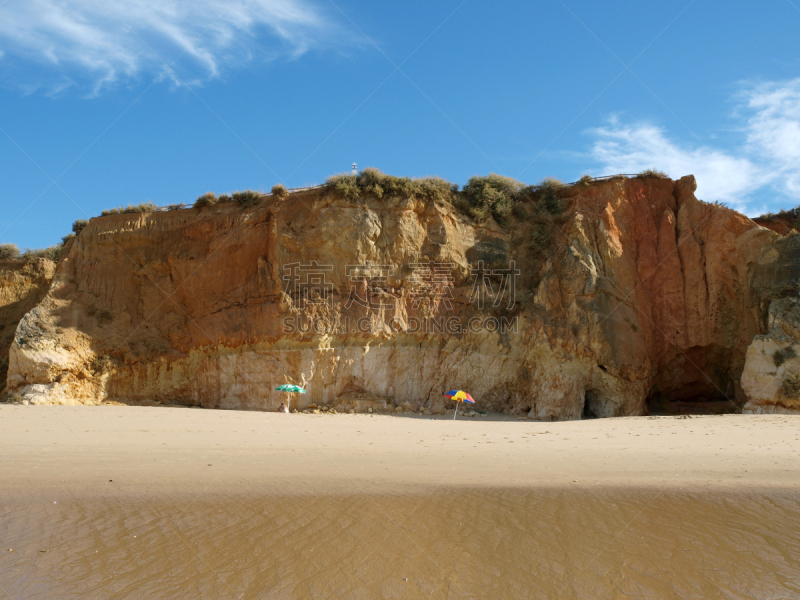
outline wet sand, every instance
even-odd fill
[[[788,416],[651,417],[544,423],[505,418],[452,420],[394,416],[277,414],[166,408],[0,406],[0,598],[800,598],[800,418]]]

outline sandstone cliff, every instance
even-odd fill
[[[743,411],[750,413],[800,412],[800,359],[797,355],[800,350],[800,304],[797,296],[800,279],[800,235],[795,234],[777,239],[774,243],[765,247],[754,270],[752,287],[756,297],[760,298],[766,310],[766,315],[761,334],[757,335],[748,349],[746,367],[742,377],[742,384],[748,400]]]
[[[553,220],[545,248],[522,209],[500,227],[493,219],[478,223],[445,200],[398,196],[345,199],[314,190],[265,199],[254,209],[224,203],[207,208],[96,217],[78,236],[44,300],[20,321],[11,349],[7,391],[16,399],[31,402],[81,403],[158,401],[210,407],[273,410],[284,398],[273,388],[286,381],[305,385],[309,393],[294,401],[299,409],[312,403],[352,408],[443,410],[442,391],[467,388],[483,408],[547,419],[643,414],[685,401],[718,402],[740,410],[754,387],[741,378],[752,340],[768,331],[769,294],[763,289],[783,238],[732,210],[697,201],[693,176],[679,180],[622,178],[564,189],[565,212]]]
[[[0,385],[4,386],[8,367],[9,349],[13,341],[16,328],[23,316],[41,302],[49,287],[56,269],[55,263],[46,259],[29,260],[25,259],[0,261]]]

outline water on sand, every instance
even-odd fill
[[[242,496],[233,492],[195,499],[187,497],[140,502],[104,499],[61,500],[55,505],[49,498],[16,496],[3,501],[0,510],[0,587],[9,598],[245,598],[398,598],[545,598],[582,599],[639,597],[667,599],[799,598],[800,590],[800,493],[793,491],[750,492],[718,494],[680,491],[464,489],[425,494]]]

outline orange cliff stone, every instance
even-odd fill
[[[502,227],[490,219],[479,224],[446,201],[405,197],[340,199],[314,189],[279,198],[266,197],[255,209],[225,203],[201,209],[115,215],[93,219],[77,238],[43,301],[20,321],[11,350],[6,392],[17,401],[36,403],[162,402],[217,408],[275,410],[286,397],[273,389],[285,381],[304,385],[309,393],[292,400],[292,408],[341,405],[345,410],[444,410],[443,392],[454,387],[469,390],[480,408],[545,419],[640,415],[686,401],[726,403],[739,409],[751,398],[741,376],[751,362],[748,348],[756,336],[767,334],[769,256],[784,238],[732,210],[697,201],[693,176],[680,179],[616,179],[563,189],[564,213],[551,218],[548,248],[535,248],[531,222],[522,211]],[[481,289],[487,295],[482,306],[475,299]]]

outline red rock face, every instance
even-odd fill
[[[797,209],[793,209],[795,210],[783,212],[770,216],[766,216],[758,217],[753,219],[756,223],[775,232],[784,236],[788,235],[796,231],[800,223],[798,219],[799,215]]]
[[[530,246],[532,224],[520,215],[502,228],[492,221],[477,224],[447,203],[404,198],[341,200],[306,191],[247,210],[231,205],[149,214],[119,215],[94,219],[77,239],[45,301],[19,324],[20,342],[12,346],[9,391],[31,402],[161,401],[215,407],[275,410],[284,399],[273,387],[288,382],[306,385],[309,393],[293,402],[293,406],[347,404],[352,397],[369,398],[376,409],[443,410],[442,392],[455,387],[469,390],[480,407],[549,419],[638,414],[675,400],[723,400],[741,406],[745,399],[739,384],[748,346],[760,329],[764,308],[751,283],[755,264],[777,236],[736,212],[695,200],[693,176],[675,182],[663,179],[621,179],[566,189],[567,211],[552,220],[553,235],[545,251]],[[516,297],[500,285],[505,275],[494,275],[489,284],[495,294],[481,308],[474,298],[480,268],[505,269],[514,260]],[[419,294],[420,267],[431,264],[448,266],[436,293]],[[291,282],[310,264],[323,284],[298,288]],[[508,331],[497,331],[494,323],[508,323]],[[434,319],[432,328],[414,327]]]

